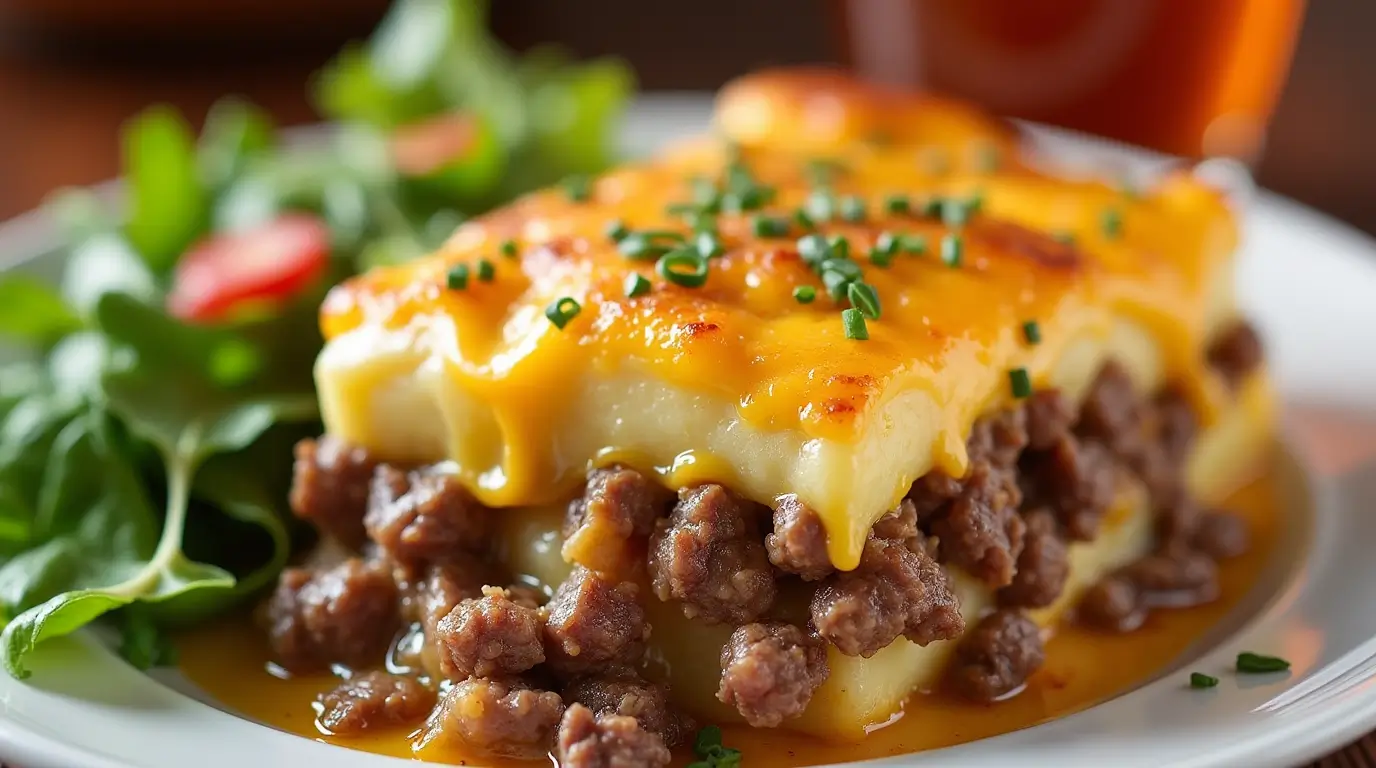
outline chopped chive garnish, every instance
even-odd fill
[[[701,232],[695,237],[694,244],[700,254],[706,259],[711,259],[721,256],[724,252],[724,248],[718,236],[713,232]]]
[[[727,165],[725,184],[728,189],[743,190],[754,188],[755,184],[751,171],[739,156]]]
[[[645,277],[638,273],[629,273],[626,278],[623,285],[625,295],[630,298],[633,298],[647,294],[651,289],[651,282]]]
[[[816,291],[814,287],[809,285],[796,286],[792,293],[793,298],[800,304],[810,304],[816,299]]]
[[[720,209],[720,192],[711,180],[699,177],[694,179],[690,182],[692,189],[692,201],[703,212],[714,212]]]
[[[884,204],[884,208],[888,213],[896,215],[902,215],[908,213],[911,208],[911,200],[907,195],[896,194],[885,197]]]
[[[546,307],[545,316],[555,327],[561,330],[575,317],[581,312],[581,306],[574,298],[566,296],[557,299]]]
[[[866,283],[857,281],[850,283],[847,289],[847,297],[853,307],[860,310],[867,319],[879,319],[881,312],[879,299],[873,286]]]
[[[690,763],[688,768],[741,768],[741,752],[737,749],[726,747],[719,747],[709,760]]]
[[[730,212],[740,212],[758,209],[772,201],[776,193],[774,188],[757,182],[746,165],[737,159],[728,165],[725,176],[725,191],[720,197],[720,210]]]
[[[901,246],[903,251],[910,255],[923,255],[927,249],[927,239],[923,236],[917,235],[903,237],[901,240]]]
[[[846,299],[848,292],[848,286],[852,282],[852,278],[841,272],[835,271],[825,271],[821,273],[824,287],[830,297],[835,301],[840,302]]]
[[[984,203],[984,194],[980,191],[975,191],[966,200],[966,207],[968,215],[973,215],[978,213],[982,210]]]
[[[841,312],[845,336],[847,339],[860,340],[867,340],[869,337],[865,319],[861,311],[855,308],[848,308]]]
[[[1026,369],[1019,367],[1009,371],[1009,378],[1013,397],[1017,399],[1021,399],[1029,397],[1032,392],[1030,377]]]
[[[511,239],[508,239],[503,241],[500,247],[500,252],[503,257],[510,258],[515,258],[518,254],[518,247],[515,241]]]
[[[1265,673],[1283,671],[1290,669],[1291,663],[1279,657],[1263,655],[1249,652],[1243,652],[1238,654],[1236,661],[1236,670],[1241,673]]]
[[[585,202],[591,198],[592,182],[588,176],[581,174],[575,174],[565,178],[561,183],[565,193],[569,199],[575,202]]]
[[[967,223],[971,213],[970,208],[966,202],[955,198],[947,198],[941,202],[941,217],[944,224],[951,227],[960,227]]]
[[[846,196],[840,200],[839,209],[839,213],[842,219],[848,222],[855,223],[863,222],[866,218],[867,214],[865,201],[861,198],[857,196]]]
[[[649,260],[657,258],[670,249],[666,246],[654,244],[650,239],[639,233],[632,233],[621,239],[618,245],[619,252],[628,258],[638,260]]]
[[[846,259],[850,258],[849,246],[849,242],[847,238],[841,235],[832,235],[827,241],[832,255],[837,258]]]
[[[446,285],[449,290],[462,290],[466,289],[469,279],[470,269],[467,264],[456,264],[448,272],[446,276]]]
[[[623,221],[618,219],[608,222],[604,230],[607,237],[612,241],[619,242],[625,238],[630,233]]]
[[[721,196],[720,209],[723,213],[735,214],[739,214],[749,209],[741,195],[734,193],[726,193]]]
[[[708,260],[695,248],[686,247],[676,249],[662,256],[656,263],[656,272],[667,281],[684,287],[693,288],[702,286],[707,280],[709,272]]]
[[[836,214],[836,198],[829,190],[815,190],[809,195],[804,204],[804,211],[815,221],[823,222],[831,220]]]
[[[949,233],[942,237],[941,246],[941,260],[947,267],[956,268],[961,266],[963,258],[963,240],[959,234]]]
[[[869,248],[868,257],[869,262],[875,266],[881,268],[886,268],[891,266],[893,258],[893,251],[883,249],[877,244]]]
[[[741,754],[739,750],[727,747],[722,744],[721,730],[715,726],[706,726],[698,733],[693,746],[694,752],[699,761],[690,764],[689,768],[739,768],[741,764]]]
[[[806,210],[802,208],[798,208],[792,214],[794,222],[800,227],[806,230],[810,230],[815,228],[815,223],[809,215]]]
[[[714,750],[723,747],[722,732],[718,726],[709,725],[702,728],[695,737],[693,748],[698,757],[708,758]]]
[[[800,257],[806,262],[819,264],[830,255],[831,249],[825,237],[819,234],[811,234],[800,238],[797,242],[797,246]]]
[[[923,201],[916,209],[918,214],[925,218],[936,218],[940,217],[944,209],[944,199],[940,197],[934,197]]]
[[[1101,228],[1105,237],[1109,239],[1116,239],[1122,235],[1123,224],[1121,212],[1115,208],[1107,208],[1101,213],[1100,222]]]
[[[684,241],[685,237],[679,232],[662,230],[647,230],[638,232],[630,232],[620,239],[618,243],[618,250],[629,259],[638,260],[653,260],[673,249]]]
[[[1031,345],[1035,345],[1041,343],[1041,330],[1038,322],[1034,320],[1030,320],[1023,323],[1022,328],[1024,338],[1027,343]]]
[[[495,276],[495,267],[492,262],[485,258],[479,260],[477,264],[477,279],[483,282],[491,282]]]
[[[681,232],[674,230],[643,230],[636,233],[652,240],[663,241],[669,241],[681,243],[686,241],[686,236]]]
[[[763,238],[774,237],[786,237],[789,232],[789,223],[786,218],[762,215],[756,215],[752,220],[752,230],[755,236]]]
[[[1075,241],[1075,236],[1073,232],[1063,230],[1059,230],[1051,233],[1052,239],[1064,245],[1074,245]]]
[[[874,247],[885,254],[891,255],[897,252],[900,246],[900,237],[891,232],[884,231],[877,236]]]
[[[1203,689],[1216,687],[1219,683],[1219,678],[1198,672],[1191,672],[1189,680],[1191,688],[1199,689]]]
[[[823,261],[820,266],[823,272],[834,272],[839,273],[851,280],[859,280],[862,276],[862,271],[859,265],[852,260],[840,258],[830,258]]]
[[[665,210],[668,215],[681,217],[691,215],[698,213],[701,209],[698,204],[689,202],[675,202],[667,205]]]
[[[717,230],[716,218],[714,214],[699,211],[688,218],[688,222],[691,228],[695,232],[702,232],[715,233]]]

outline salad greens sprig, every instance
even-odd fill
[[[516,57],[486,33],[486,3],[476,0],[399,0],[368,42],[347,48],[315,79],[314,99],[332,124],[305,143],[283,139],[265,112],[231,97],[212,107],[198,136],[175,110],[156,105],[127,123],[122,139],[124,182],[120,206],[88,190],[69,190],[52,198],[47,209],[67,237],[61,275],[41,273],[53,261],[40,261],[0,277],[0,375],[0,655],[11,675],[28,675],[30,655],[40,644],[107,616],[120,636],[120,654],[141,667],[171,662],[174,652],[165,631],[207,619],[272,583],[289,558],[297,528],[285,508],[292,442],[320,430],[310,369],[321,344],[315,311],[329,284],[370,266],[413,258],[434,247],[468,216],[536,186],[602,169],[610,160],[611,131],[633,85],[626,67],[609,59],[576,64],[550,48]]]

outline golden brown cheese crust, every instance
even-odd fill
[[[883,407],[906,392],[921,391],[942,408],[933,463],[962,472],[964,436],[974,418],[1009,398],[1008,370],[1026,367],[1034,386],[1052,385],[1063,356],[1087,338],[1107,339],[1124,320],[1145,330],[1159,351],[1157,381],[1171,381],[1189,393],[1207,419],[1224,397],[1222,386],[1202,363],[1208,338],[1232,313],[1225,287],[1237,229],[1221,195],[1182,174],[1166,178],[1153,189],[1130,195],[1114,183],[1064,180],[1035,172],[1019,157],[1009,126],[956,103],[867,87],[833,73],[808,70],[757,74],[728,85],[718,101],[718,124],[758,182],[775,187],[777,195],[760,211],[717,216],[724,251],[699,289],[673,285],[656,274],[653,262],[626,259],[605,231],[617,219],[633,230],[691,230],[668,206],[690,200],[692,178],[720,176],[728,155],[722,143],[704,140],[675,148],[659,159],[611,171],[593,181],[588,200],[574,200],[560,188],[537,192],[461,227],[437,254],[417,262],[370,272],[333,290],[321,313],[325,337],[336,340],[359,329],[395,329],[444,358],[449,381],[490,406],[505,438],[506,467],[499,482],[548,487],[595,456],[559,455],[541,429],[578,407],[576,379],[625,371],[733,404],[741,421],[761,431],[798,430],[806,437],[845,445],[893,427]],[[868,323],[868,341],[845,339],[840,310],[798,252],[799,225],[780,238],[753,234],[754,213],[786,216],[804,204],[815,185],[807,168],[815,159],[837,164],[831,186],[836,196],[859,195],[867,205],[863,222],[834,220],[818,226],[826,235],[842,235],[880,300],[883,315]],[[883,199],[896,192],[920,202],[933,196],[981,199],[980,211],[961,227],[947,226],[938,218],[886,212]],[[887,269],[871,265],[864,255],[884,232],[925,240],[925,254],[899,254]],[[496,264],[490,283],[471,278],[463,291],[445,287],[450,267],[466,262],[475,276],[481,258]],[[545,319],[544,308],[563,295],[575,298],[583,309],[562,331]],[[954,269],[937,257],[942,238],[953,233],[963,241],[963,263]],[[651,280],[650,293],[629,299],[623,285],[632,271]],[[490,503],[517,504],[548,500],[532,492],[486,497]],[[1022,324],[1037,320],[1043,341],[1033,347],[1023,338]],[[798,286],[812,286],[819,298],[806,306],[792,296]],[[507,239],[519,246],[513,258],[501,254]]]
[[[1016,147],[1017,135],[1011,126],[965,103],[924,94],[907,93],[858,81],[837,70],[821,68],[796,68],[763,72],[731,82],[719,93],[716,108],[718,126],[731,140],[747,147],[767,146],[776,151],[829,154],[844,145],[862,143],[923,147],[924,157],[919,158],[938,170],[943,163],[939,150],[946,150],[957,164],[962,153],[967,161],[979,162],[978,153],[992,147],[1006,156]]]

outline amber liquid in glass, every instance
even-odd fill
[[[837,0],[834,4],[845,58],[861,75],[878,81],[922,88],[975,101],[997,113],[1085,131],[1188,157],[1233,157],[1250,163],[1262,149],[1266,125],[1285,79],[1305,0]]]

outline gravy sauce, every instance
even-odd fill
[[[899,715],[858,744],[834,744],[782,730],[762,730],[725,726],[723,743],[743,751],[743,764],[752,768],[778,768],[864,760],[945,747],[1025,728],[1079,711],[1151,681],[1176,664],[1182,653],[1232,611],[1247,595],[1271,559],[1284,520],[1276,508],[1278,487],[1271,477],[1259,479],[1236,493],[1225,507],[1249,520],[1253,540],[1249,553],[1220,565],[1221,597],[1213,603],[1188,609],[1153,611],[1143,628],[1124,635],[1104,634],[1069,623],[1061,625],[1046,645],[1046,663],[1020,694],[991,705],[972,704],[939,692],[919,692],[909,701],[913,716]],[[330,675],[288,677],[270,663],[266,637],[244,614],[189,632],[180,638],[181,669],[188,678],[231,710],[276,728],[319,741],[376,753],[458,765],[529,766],[537,763],[489,760],[448,750],[442,753],[412,751],[413,727],[348,738],[328,735],[317,726],[312,701],[338,682]],[[1180,678],[1182,696],[1200,695],[1188,689],[1188,667],[1172,673]],[[691,762],[691,756],[684,752],[677,764]]]

